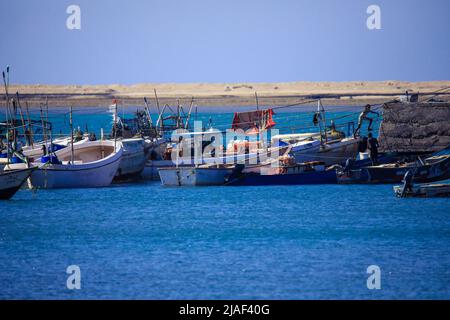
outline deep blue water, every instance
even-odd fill
[[[0,246],[0,298],[75,298],[224,299],[259,299],[422,298],[450,299],[450,201],[446,199],[396,199],[390,186],[340,185],[316,186],[163,188],[157,183],[144,183],[91,190],[42,190],[35,194],[23,189],[11,201],[1,203]],[[81,269],[81,290],[70,291],[66,287],[66,267],[77,264]],[[374,264],[381,268],[381,290],[368,290],[366,286],[366,268]]]
[[[0,298],[57,299],[135,298],[154,299],[365,299],[392,298],[396,299],[425,298],[450,299],[450,199],[395,199],[390,185],[357,185],[172,188],[164,188],[154,181],[134,184],[114,185],[108,188],[94,189],[19,191],[11,201],[0,202]],[[66,267],[77,264],[81,269],[81,290],[67,290],[66,285]],[[368,265],[378,265],[381,269],[381,290],[369,290],[366,286]],[[232,115],[225,114],[217,117],[228,123]]]

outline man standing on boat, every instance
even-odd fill
[[[367,145],[368,143],[368,148],[370,152],[370,156],[373,165],[377,164],[378,153],[378,149],[379,145],[378,141],[373,135],[370,131],[368,135]]]
[[[354,133],[354,137],[356,137],[358,135],[361,128],[364,120],[369,121],[368,131],[370,131],[373,129],[371,128],[373,121],[373,119],[367,116],[371,113],[376,114],[378,117],[379,115],[380,114],[376,112],[371,110],[371,106],[368,104],[367,104],[364,109],[359,116],[358,123],[358,125]]]

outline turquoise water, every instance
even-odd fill
[[[19,191],[11,201],[0,202],[0,298],[42,299],[46,298],[67,299],[125,298],[162,299],[375,299],[381,298],[408,299],[450,299],[450,201],[446,199],[395,199],[390,185],[354,185],[242,187],[164,188],[156,182],[143,182],[95,189]],[[81,270],[81,290],[66,289],[66,267],[77,264]],[[381,270],[381,290],[368,290],[366,284],[368,275],[365,271],[369,265],[378,265]],[[217,116],[229,121],[231,114]]]

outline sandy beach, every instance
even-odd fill
[[[10,94],[14,94],[18,91],[22,100],[27,102],[32,106],[40,105],[48,96],[49,106],[70,107],[108,106],[113,99],[119,99],[121,106],[138,106],[143,105],[143,98],[147,97],[152,106],[156,105],[154,90],[156,90],[161,105],[167,104],[176,105],[179,98],[181,104],[188,105],[193,96],[197,107],[224,107],[255,106],[255,92],[258,93],[259,102],[260,106],[281,106],[293,104],[303,100],[322,98],[324,104],[330,106],[360,106],[367,103],[376,104],[385,102],[405,93],[406,90],[423,94],[432,94],[441,89],[450,87],[450,81],[416,82],[392,81],[368,82],[360,81],[352,82],[301,82],[279,83],[153,83],[129,85],[112,84],[106,85],[53,85],[37,84],[29,85],[11,84],[9,90]],[[5,103],[3,91],[0,103],[3,107]]]

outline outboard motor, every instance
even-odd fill
[[[404,184],[401,192],[401,197],[404,197],[407,191],[411,191],[412,190],[414,174],[413,171],[409,170],[405,173],[403,180],[402,180]]]
[[[343,170],[345,173],[349,173],[352,168],[353,168],[355,161],[354,159],[348,158],[345,163],[345,165],[343,169]]]
[[[244,170],[245,166],[244,164],[236,164],[235,168],[233,170],[229,176],[225,178],[226,183],[227,182],[230,182],[235,180],[242,176],[242,171]]]

